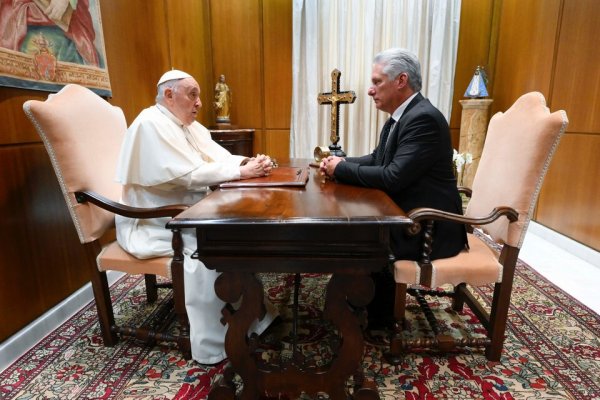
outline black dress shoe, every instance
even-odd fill
[[[269,325],[259,336],[261,339],[266,337],[275,330],[278,326],[282,325],[283,321],[282,317],[278,314]]]
[[[395,321],[392,316],[374,316],[369,318],[368,319],[367,330],[388,330],[393,328]]]

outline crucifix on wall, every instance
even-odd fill
[[[339,111],[340,104],[349,104],[354,102],[356,98],[354,91],[339,91],[341,71],[334,69],[331,74],[331,82],[332,88],[331,92],[320,93],[317,100],[320,105],[327,104],[331,104],[331,110],[330,121],[331,131],[330,135],[331,145],[329,145],[330,154],[342,157],[346,155],[338,144],[340,138],[339,133]]]

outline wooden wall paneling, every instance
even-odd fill
[[[494,72],[492,114],[498,111],[504,111],[512,105],[516,99],[526,92],[539,91],[549,100],[555,53],[555,42],[557,35],[561,4],[561,0],[531,0],[526,2],[518,0],[503,0],[499,28],[498,47]]]
[[[210,0],[212,53],[213,57],[213,89],[219,75],[223,74],[232,93],[231,123],[241,128],[253,128],[258,130],[264,128],[264,119],[263,115],[264,99],[262,77],[262,58],[260,29],[261,23],[261,9],[259,0]]]
[[[271,129],[266,131],[265,136],[265,144],[267,151],[265,152],[278,161],[278,162],[283,163],[289,161],[290,135],[290,129],[279,130],[275,130]]]
[[[0,342],[12,335],[86,283],[89,279],[89,267],[85,262],[83,249],[77,237],[56,178],[45,150],[41,144],[0,147],[0,173],[3,185],[0,191],[4,218],[0,227],[4,240],[0,241],[2,279],[0,285]]]
[[[170,54],[170,64],[171,68],[183,70],[194,76],[201,88],[201,95],[202,107],[200,111],[198,121],[207,127],[215,123],[215,114],[213,106],[214,94],[214,86],[216,82],[213,78],[212,62],[210,14],[209,0],[168,0],[167,5],[168,27]]]
[[[23,110],[22,106],[25,101],[32,99],[45,100],[49,93],[37,91],[12,88],[0,87],[0,114],[2,121],[2,125],[0,129],[0,145],[7,145],[21,143],[26,143],[39,142],[40,140],[33,127],[27,118]]]
[[[536,221],[592,248],[600,250],[600,187],[598,183],[598,171],[600,171],[600,135],[580,134],[569,133],[563,136],[551,164],[543,185],[537,210]]]
[[[287,0],[272,0],[263,2],[263,23],[264,61],[265,124],[267,129],[289,129],[291,121],[292,75],[292,2]]]
[[[490,56],[490,47],[494,6],[494,0],[462,0],[461,7],[459,38],[455,71],[453,100],[450,121],[450,126],[453,133],[453,143],[458,150],[458,142],[462,108],[458,100],[465,99],[464,95],[477,66],[485,66],[488,73],[494,68],[488,64]],[[492,87],[488,87],[489,92]]]
[[[27,204],[25,217],[26,225],[31,228],[33,232],[30,249],[36,256],[32,263],[36,268],[41,285],[40,289],[46,306],[53,306],[65,298],[64,293],[70,293],[84,285],[89,279],[89,270],[95,266],[86,264],[85,252],[80,242],[61,191],[47,152],[40,143],[30,147],[26,146],[21,151],[27,176],[23,182],[23,191],[34,199],[44,199],[44,201],[32,202]],[[56,273],[57,269],[61,271],[62,276]],[[46,290],[50,288],[59,290]]]
[[[600,16],[600,2],[596,0],[565,0],[564,5],[558,47],[555,77],[553,81],[552,94],[550,103],[553,109],[566,109],[570,121],[568,129],[571,132],[600,134],[600,54],[597,50],[600,38],[598,23]]]
[[[261,129],[256,129],[253,136],[253,154],[266,154],[275,157],[274,155],[270,153],[267,147],[265,137],[265,130]]]
[[[0,173],[2,184],[0,191],[1,206],[3,218],[0,227],[1,240],[0,245],[2,279],[0,281],[0,342],[13,334],[41,313],[43,309],[42,300],[38,290],[38,282],[31,263],[30,245],[25,239],[30,237],[30,228],[24,224],[27,202],[27,194],[23,189],[23,183],[26,173],[22,164],[22,160],[16,147],[0,147]],[[26,305],[21,312],[16,309],[17,303]]]
[[[108,66],[112,92],[111,103],[122,108],[129,125],[141,110],[154,104],[156,95],[156,84],[161,75],[170,68],[169,61],[169,43],[166,27],[167,23],[166,0],[101,0],[100,4]]]

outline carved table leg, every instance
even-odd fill
[[[233,383],[234,373],[231,366],[227,366],[224,372],[224,376],[214,383],[209,394],[207,398],[209,400],[235,400],[236,397],[235,394],[236,391]]]
[[[240,399],[256,399],[259,395],[257,383],[258,369],[253,356],[257,342],[256,338],[247,339],[247,334],[251,325],[255,320],[263,317],[264,310],[263,301],[263,285],[252,273],[238,272],[224,272],[217,279],[215,283],[215,289],[217,296],[229,304],[221,310],[223,315],[222,322],[228,325],[225,341],[225,349],[234,372],[240,375],[243,382],[243,388]],[[213,398],[211,390],[211,399],[230,399],[235,392],[232,382],[233,373],[225,377],[225,383],[214,388],[215,393]],[[241,297],[242,301],[237,310],[228,305],[238,302]]]
[[[327,393],[332,400],[369,400],[380,399],[375,385],[365,382],[361,366],[364,350],[364,342],[359,318],[352,310],[348,303],[355,307],[364,307],[373,296],[373,285],[368,276],[355,274],[334,274],[328,282],[323,316],[335,326],[341,339],[338,348],[334,349],[336,355],[326,371],[308,369],[300,363],[267,370],[259,370],[254,355],[258,341],[256,337],[248,338],[247,333],[253,321],[261,318],[264,311],[263,304],[263,288],[261,283],[252,273],[236,272],[225,272],[219,276],[215,284],[216,293],[221,299],[230,304],[236,303],[239,299],[243,299],[238,310],[233,310],[230,305],[223,309],[223,322],[228,324],[225,346],[231,365],[231,373],[214,386],[209,396],[210,400],[237,399],[233,382],[233,371],[239,375],[243,382],[243,388],[239,398],[243,400],[250,399],[258,399],[265,393],[276,393],[298,394],[302,391],[313,397],[322,392]],[[347,393],[346,382],[353,375],[355,379],[354,394]]]
[[[332,364],[328,374],[332,376],[332,384],[328,392],[332,399],[352,398],[357,399],[379,399],[378,390],[364,384],[361,365],[364,351],[364,341],[359,318],[351,309],[348,304],[358,307],[363,307],[370,301],[373,295],[373,285],[368,276],[334,274],[328,285],[324,313],[324,317],[330,320],[339,330],[340,337],[343,339],[336,358]],[[354,374],[356,383],[354,390],[354,396],[348,396],[344,389],[346,380]]]

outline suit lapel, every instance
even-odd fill
[[[417,104],[424,99],[423,95],[419,92],[408,105],[404,111],[400,118],[396,123],[387,140],[387,145],[384,152],[383,161],[384,166],[387,160],[391,159],[396,151],[396,144],[399,137],[404,129],[404,126],[407,120],[407,116],[412,108]]]

